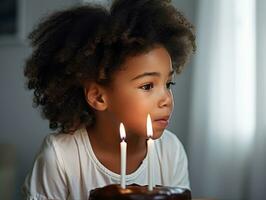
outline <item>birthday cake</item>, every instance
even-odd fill
[[[121,189],[120,185],[112,184],[113,185],[108,185],[101,188],[97,188],[91,191],[89,200],[191,200],[191,194],[190,190],[175,187],[171,187],[159,186],[154,187],[152,191],[149,191],[147,186],[142,186],[134,184],[132,185],[127,185],[126,189]]]

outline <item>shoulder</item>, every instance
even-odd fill
[[[165,130],[162,136],[157,140],[156,141],[156,148],[159,166],[162,170],[163,178],[164,176],[165,185],[173,186],[177,186],[183,188],[190,188],[189,184],[188,173],[188,166],[186,153],[184,148],[181,142],[175,134],[168,130]]]
[[[27,199],[66,199],[67,189],[67,180],[64,161],[63,161],[61,152],[61,146],[59,146],[65,142],[61,142],[62,138],[66,138],[70,137],[66,135],[63,137],[60,134],[52,133],[47,135],[43,141],[42,145],[37,155],[36,155],[34,163],[30,173],[26,177],[23,187],[23,192]],[[61,190],[57,190],[58,187]]]
[[[161,157],[163,159],[168,159],[168,158],[173,161],[173,158],[178,159],[180,159],[186,155],[183,145],[176,135],[170,131],[169,130],[165,130],[163,134],[160,138],[155,141],[156,150],[160,158]],[[174,155],[176,156],[173,156]]]
[[[158,144],[162,145],[166,147],[168,146],[169,147],[181,147],[183,146],[181,142],[175,134],[170,131],[165,129],[162,136],[157,140]]]
[[[48,149],[50,149],[46,147],[51,147],[55,149],[56,150],[62,149],[67,150],[74,150],[76,147],[77,141],[78,139],[78,141],[82,139],[81,134],[82,134],[80,128],[73,133],[72,134],[60,133],[52,133],[45,137],[43,144],[43,148],[47,150]]]
[[[76,162],[78,157],[77,155],[79,150],[78,149],[78,144],[82,139],[82,134],[80,130],[76,130],[73,134],[58,133],[52,133],[45,137],[45,138],[42,145],[41,150],[39,155],[42,155],[44,160],[57,160],[58,164],[64,169],[62,170],[66,170],[65,167],[70,163]]]

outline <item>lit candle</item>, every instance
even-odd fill
[[[125,141],[126,136],[125,129],[123,123],[121,123],[120,126],[120,134],[121,140],[122,140],[120,144],[121,158],[121,176],[120,174],[121,182],[121,188],[125,189],[126,185],[126,180],[125,182],[126,174],[126,157],[127,143]]]
[[[147,142],[148,156],[148,189],[149,191],[153,190],[153,158],[154,141],[152,138],[153,134],[151,118],[149,114],[148,113],[147,120],[147,134],[148,138],[149,138]]]

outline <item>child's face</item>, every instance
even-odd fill
[[[107,111],[112,119],[115,119],[116,123],[124,123],[127,135],[130,134],[137,134],[146,137],[146,121],[148,113],[150,113],[153,127],[153,138],[159,138],[166,127],[173,109],[173,98],[171,88],[173,71],[172,66],[171,59],[166,49],[162,47],[157,47],[147,53],[132,57],[127,58],[120,71],[116,72],[111,87],[107,89],[108,103]]]

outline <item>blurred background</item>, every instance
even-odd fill
[[[266,148],[265,144],[266,134],[266,58],[264,51],[266,47],[266,28],[265,24],[266,14],[266,1],[262,0],[172,0],[173,4],[195,25],[197,37],[197,51],[183,73],[176,77],[176,85],[173,90],[175,98],[175,108],[170,124],[169,129],[175,133],[183,143],[188,155],[192,193],[194,197],[206,197],[224,200],[252,200],[265,199],[266,173]],[[31,52],[27,38],[27,35],[38,22],[41,17],[59,9],[85,2],[81,0],[0,0],[0,86],[1,90],[0,107],[0,200],[21,199],[20,189],[26,175],[30,171],[36,154],[44,137],[50,132],[48,122],[42,119],[38,111],[32,107],[32,93],[25,89],[23,73],[24,61]],[[95,0],[92,1],[109,6],[111,0]]]

